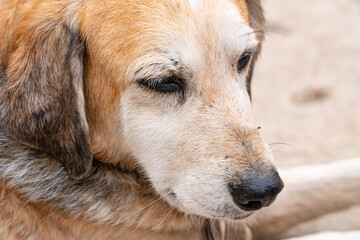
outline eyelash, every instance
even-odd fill
[[[178,93],[183,92],[184,88],[184,83],[183,79],[180,78],[175,76],[171,76],[171,77],[156,79],[151,79],[145,80],[143,79],[138,81],[139,84],[144,86],[152,90],[163,93]]]

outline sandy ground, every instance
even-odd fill
[[[268,24],[267,38],[255,72],[252,88],[253,92],[253,106],[255,117],[260,125],[266,140],[270,143],[284,143],[273,146],[274,154],[278,165],[286,167],[302,164],[311,164],[351,158],[360,156],[360,0],[272,0],[264,1]],[[291,230],[291,234],[306,233],[323,230],[337,230],[360,229],[360,207],[355,207],[344,213],[336,213],[331,216],[300,226],[296,229]]]

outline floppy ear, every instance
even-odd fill
[[[72,29],[64,23],[51,20],[43,21],[41,27],[34,24],[24,24],[14,30],[13,43],[5,62],[5,72],[1,81],[0,92],[0,123],[5,132],[17,140],[34,148],[43,150],[62,163],[67,171],[69,176],[74,179],[79,179],[87,175],[91,167],[93,156],[88,133],[88,125],[86,120],[83,91],[83,70],[85,47],[78,30]]]

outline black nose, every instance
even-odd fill
[[[229,183],[229,189],[233,199],[237,206],[243,210],[248,211],[252,211],[257,210],[265,206],[269,206],[275,199],[278,194],[282,189],[284,185],[277,171],[271,169],[265,173],[259,174],[255,172],[248,175],[239,183]]]

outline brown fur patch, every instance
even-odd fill
[[[1,125],[11,136],[20,141],[38,149],[43,149],[64,164],[70,176],[74,178],[80,178],[86,175],[90,169],[93,156],[89,140],[86,120],[81,112],[83,107],[82,84],[84,46],[77,30],[69,27],[59,19],[36,19],[41,15],[36,12],[28,12],[13,29],[12,44],[7,51],[6,58],[1,60],[4,64],[0,102],[0,111]]]

